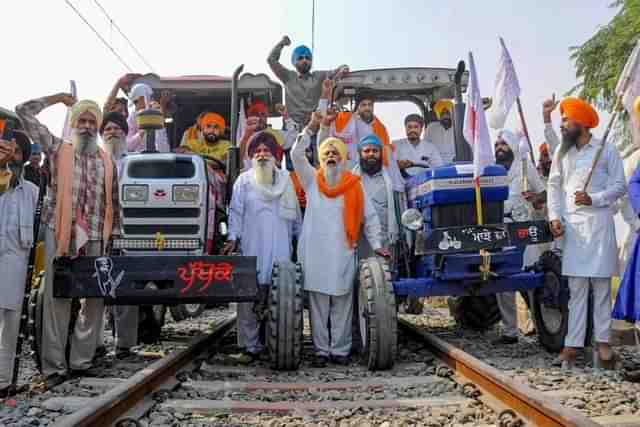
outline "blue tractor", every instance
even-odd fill
[[[462,62],[457,69],[421,68],[356,71],[341,79],[336,86],[336,99],[344,105],[362,90],[375,93],[377,102],[411,101],[418,106],[426,122],[434,119],[430,106],[439,99],[455,97],[454,123],[456,151],[456,163],[431,169],[406,179],[406,199],[396,202],[397,214],[401,217],[405,235],[395,250],[393,260],[388,266],[375,259],[361,260],[357,310],[365,364],[371,369],[388,369],[393,365],[395,357],[398,302],[431,296],[448,296],[450,309],[458,322],[476,329],[486,329],[501,319],[494,294],[511,291],[520,292],[529,306],[541,345],[550,351],[557,352],[562,348],[567,326],[568,286],[560,274],[560,257],[551,251],[545,252],[538,263],[525,271],[522,267],[525,245],[550,243],[552,239],[546,221],[518,221],[517,212],[505,212],[505,202],[510,194],[507,172],[502,166],[494,165],[486,168],[480,180],[483,217],[483,226],[478,224],[471,152],[462,135],[462,118],[464,114],[463,94],[467,77]],[[489,108],[491,100],[487,98],[485,108]]]

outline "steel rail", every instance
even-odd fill
[[[151,393],[182,368],[195,359],[198,355],[211,349],[235,324],[236,319],[235,316],[218,324],[210,334],[195,338],[187,348],[171,354],[143,369],[113,389],[101,396],[96,398],[93,402],[82,409],[62,418],[52,426],[54,427],[89,426],[94,427],[111,426],[124,414]]]
[[[408,332],[419,337],[433,354],[445,363],[458,375],[464,377],[473,383],[484,393],[488,394],[512,410],[525,421],[531,425],[545,427],[549,426],[578,427],[596,427],[600,425],[575,410],[569,409],[555,402],[538,391],[524,384],[518,382],[496,369],[404,319],[399,319],[399,326]]]

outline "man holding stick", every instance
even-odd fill
[[[593,136],[590,130],[598,126],[598,114],[592,106],[580,98],[566,98],[560,104],[562,142],[555,151],[548,183],[548,207],[552,233],[557,237],[564,235],[562,274],[568,276],[570,292],[568,333],[565,339],[565,346],[559,360],[564,369],[574,365],[578,348],[584,347],[587,323],[589,287],[593,292],[595,340],[599,359],[605,362],[612,361],[614,355],[609,345],[611,318],[611,277],[618,272],[617,248],[612,206],[626,191],[623,164],[615,147]]]

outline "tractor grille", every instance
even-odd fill
[[[200,208],[123,208],[123,214],[125,218],[198,218],[200,215]]]
[[[131,235],[154,235],[159,232],[165,235],[193,235],[199,233],[199,226],[196,224],[162,224],[140,225],[124,224],[124,233]]]

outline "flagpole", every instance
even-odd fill
[[[530,140],[528,130],[525,119],[521,103],[520,97],[517,97],[516,100],[518,111],[522,125],[523,131],[529,146],[529,152],[532,163],[535,165],[535,159],[533,153],[533,149],[532,144]]]
[[[475,193],[476,207],[476,211],[477,221],[478,225],[484,225],[483,216],[482,201],[481,196],[480,177],[479,177],[474,180],[475,182]]]

